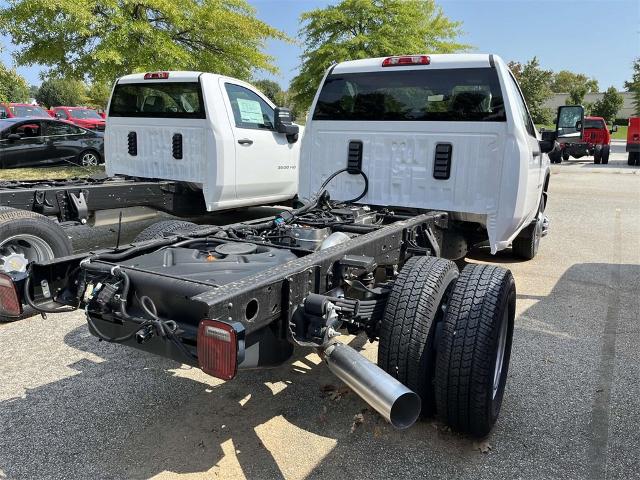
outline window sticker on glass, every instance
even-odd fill
[[[242,122],[262,124],[264,121],[260,105],[261,104],[257,101],[238,98],[236,99],[240,113]]]

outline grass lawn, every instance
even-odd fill
[[[91,167],[73,166],[56,166],[51,167],[4,169],[0,169],[0,181],[5,180],[30,180],[53,179],[64,179],[76,177],[86,177],[98,174],[104,173],[104,166]]]

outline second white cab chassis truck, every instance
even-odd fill
[[[323,80],[310,111],[302,147],[299,188],[305,203],[271,218],[224,226],[155,224],[130,246],[30,264],[29,272],[0,275],[0,313],[19,315],[24,303],[43,313],[85,309],[90,331],[99,338],[162,355],[197,367],[218,378],[231,380],[245,369],[274,366],[289,360],[295,347],[317,351],[332,371],[395,427],[408,428],[421,416],[436,415],[453,428],[479,437],[487,434],[498,417],[508,374],[517,294],[511,272],[498,266],[468,264],[462,271],[442,254],[458,259],[468,244],[487,241],[494,252],[511,244],[528,257],[534,256],[542,231],[548,169],[547,152],[554,148],[554,131],[539,138],[517,84],[500,58],[488,55],[417,55],[345,62],[330,68]],[[337,339],[343,333],[362,334],[379,343],[377,366]],[[561,107],[560,119],[579,127],[581,108]]]

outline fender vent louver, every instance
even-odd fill
[[[452,144],[437,144],[435,150],[433,177],[437,179],[445,180],[450,178],[452,153]]]
[[[183,158],[183,153],[182,134],[178,133],[174,133],[172,140],[172,150],[173,158],[179,160]]]
[[[128,133],[128,151],[129,155],[133,156],[137,156],[137,133],[134,131],[132,131]]]
[[[352,174],[356,174],[361,171],[362,165],[362,161],[363,145],[362,141],[355,140],[349,142],[348,155],[347,169],[348,173]]]

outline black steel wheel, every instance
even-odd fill
[[[482,438],[488,434],[498,418],[504,394],[510,359],[515,315],[516,293],[515,282],[510,271],[494,265],[467,265],[460,275],[451,294],[437,347],[435,375],[435,397],[438,417],[453,429]]]
[[[435,351],[436,325],[443,320],[449,295],[459,273],[458,269],[454,263],[448,260],[434,257],[412,257],[405,264],[395,282],[387,303],[380,330],[378,365],[388,373],[417,393],[422,399],[422,416],[433,415],[435,402],[433,387],[433,378],[435,363]]]

